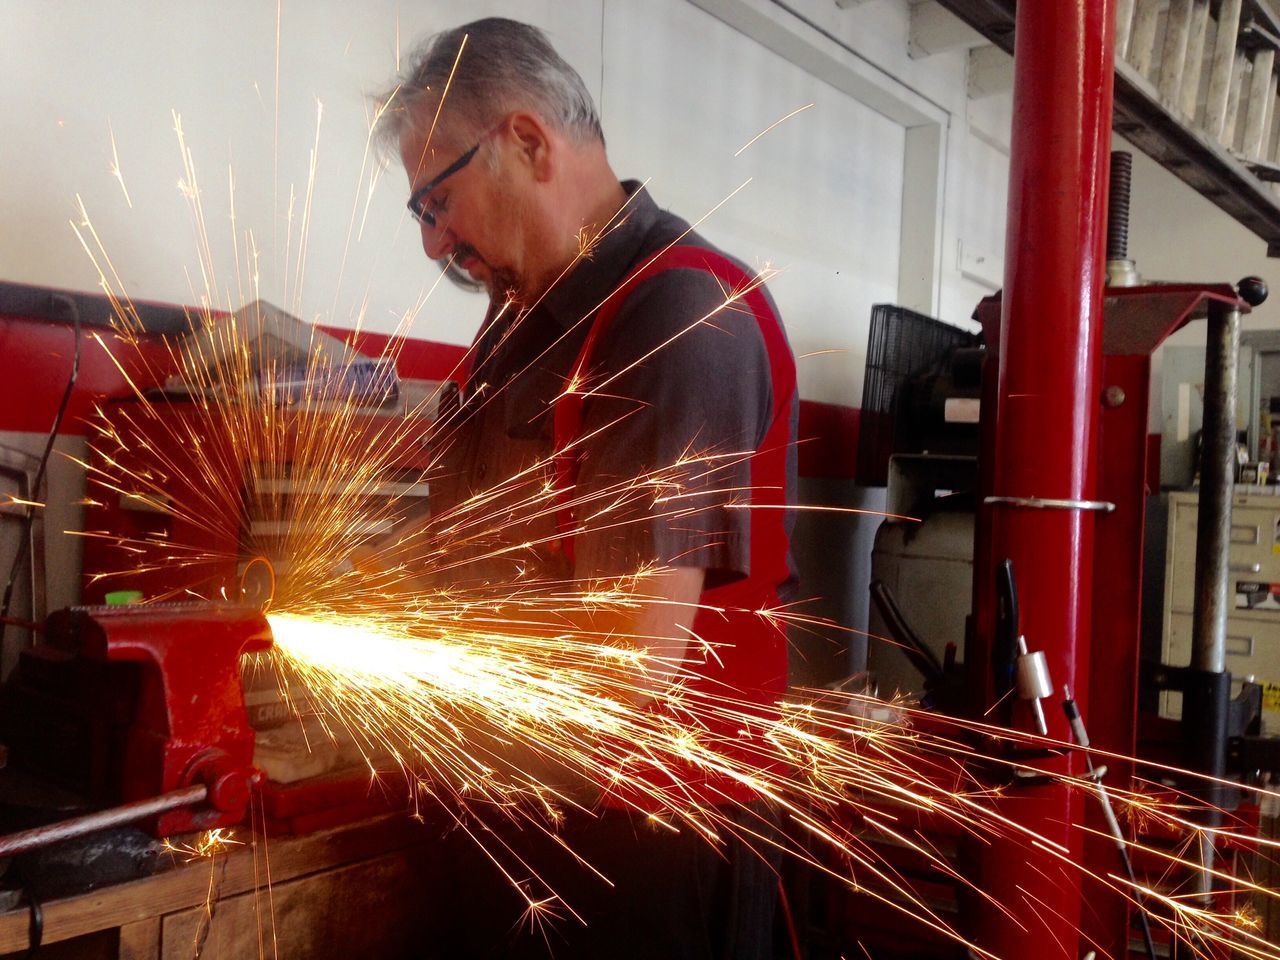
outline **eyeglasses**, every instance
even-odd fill
[[[412,193],[407,203],[408,209],[417,221],[432,228],[436,227],[436,213],[428,209],[429,196],[441,183],[467,166],[479,150],[481,143],[479,142],[460,156],[433,179]]]

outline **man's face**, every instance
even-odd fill
[[[422,200],[423,208],[431,214],[436,223],[420,222],[424,252],[444,269],[452,262],[452,271],[465,274],[496,298],[521,289],[521,258],[520,201],[503,175],[501,151],[493,161],[490,151],[499,132],[485,135],[475,156],[460,169],[443,178]],[[410,129],[401,137],[400,152],[413,194],[439,177],[475,144],[450,135],[443,125],[436,130],[430,145],[424,143],[423,134]]]

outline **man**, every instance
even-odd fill
[[[383,114],[380,133],[394,142],[409,178],[410,202],[428,257],[484,285],[491,306],[475,342],[432,507],[437,514],[460,510],[474,496],[541,468],[561,500],[555,510],[512,512],[510,526],[498,525],[474,561],[451,563],[454,578],[479,588],[523,577],[594,581],[657,567],[642,588],[653,601],[610,629],[684,672],[686,691],[737,700],[764,719],[785,690],[786,642],[777,626],[753,612],[777,603],[793,581],[788,547],[797,402],[793,358],[771,300],[751,273],[707,244],[686,222],[658,208],[638,182],[621,183],[610,167],[596,110],[581,79],[534,27],[494,17],[439,34],[422,47]],[[555,957],[769,957],[775,875],[735,840],[719,851],[695,835],[648,828],[633,809],[644,800],[606,791],[598,816],[565,824],[567,845],[617,885],[613,890],[566,857],[557,844],[506,839],[587,921],[561,923],[548,934]],[[441,956],[546,954],[538,937],[508,935],[502,904],[519,902],[503,876],[460,864],[461,848],[449,863],[456,942],[433,930]],[[757,830],[764,807],[743,784],[673,767],[661,788],[748,818]],[[651,670],[637,687],[637,706],[667,711],[665,676]],[[659,473],[672,496],[658,502],[623,493],[629,479]],[[708,730],[732,750],[741,722],[717,729]],[[494,536],[530,546],[518,552],[491,549]],[[482,932],[497,916],[501,927],[487,943]]]

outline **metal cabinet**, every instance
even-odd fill
[[[1278,488],[1248,488],[1250,492],[1237,493],[1233,498],[1229,569],[1235,596],[1235,608],[1228,620],[1226,662],[1237,684],[1248,676],[1265,686],[1263,725],[1268,734],[1280,735],[1280,495],[1264,491]],[[1194,491],[1170,494],[1163,618],[1163,661],[1181,667],[1190,664],[1198,497]],[[1161,714],[1172,717],[1181,716],[1181,694],[1168,692],[1162,696]]]

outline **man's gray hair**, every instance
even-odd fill
[[[394,151],[404,130],[420,127],[425,135],[432,121],[441,91],[448,87],[441,119],[456,130],[459,119],[476,136],[511,110],[531,109],[554,127],[580,141],[605,141],[595,106],[581,76],[559,56],[542,31],[529,25],[505,18],[485,18],[429,37],[417,50],[395,88],[379,100],[387,105],[374,131],[380,143]]]

